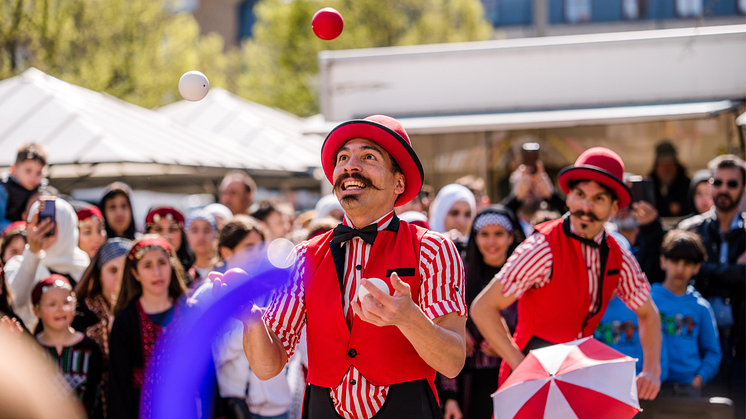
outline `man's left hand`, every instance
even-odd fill
[[[655,221],[658,217],[658,212],[655,207],[651,204],[647,202],[643,201],[639,201],[632,204],[632,212],[633,216],[637,219],[639,225],[642,226],[647,225]]]
[[[661,387],[660,374],[658,373],[647,371],[642,371],[637,377],[637,390],[639,399],[646,400],[653,400],[657,395]]]
[[[371,293],[363,297],[362,303],[355,300],[352,303],[352,307],[355,314],[365,321],[380,327],[385,326],[400,326],[405,324],[412,319],[411,313],[418,309],[412,300],[410,287],[398,277],[397,273],[392,273],[391,278],[391,283],[395,291],[393,296],[379,289],[364,278],[361,284]]]

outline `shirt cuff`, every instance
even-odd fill
[[[445,315],[454,312],[458,313],[459,316],[467,316],[467,310],[465,303],[447,300],[444,300],[431,305],[423,310],[426,316],[431,320]]]
[[[280,340],[289,358],[294,354],[297,345],[299,341],[299,336],[290,329],[285,329],[280,323],[273,319],[267,318],[265,313],[263,320],[265,324]]]

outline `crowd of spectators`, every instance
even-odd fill
[[[154,343],[185,310],[195,309],[211,299],[211,271],[223,272],[236,267],[249,270],[266,257],[267,245],[278,238],[297,243],[335,228],[345,215],[334,195],[322,197],[314,209],[299,214],[286,202],[254,202],[257,185],[245,172],[229,172],[221,182],[218,202],[184,215],[177,207],[161,206],[149,210],[143,233],[136,231],[130,187],[117,181],[107,187],[97,205],[74,205],[61,198],[54,199],[54,218],[45,217],[40,208],[52,192],[42,175],[47,159],[43,146],[24,144],[0,187],[0,253],[3,268],[0,277],[0,314],[11,319],[12,326],[35,338],[41,351],[55,364],[90,418],[136,418],[147,414],[139,405],[149,397],[142,390]],[[653,202],[639,200],[614,215],[605,230],[635,256],[652,287],[652,297],[660,313],[663,337],[661,398],[688,398],[714,395],[730,397],[743,412],[746,311],[746,216],[743,206],[746,177],[744,162],[734,155],[719,156],[689,178],[670,140],[656,145],[654,166],[649,175]],[[436,191],[427,185],[411,202],[395,209],[401,219],[445,234],[456,243],[465,264],[467,304],[499,273],[521,241],[534,234],[535,225],[560,217],[568,211],[563,196],[539,159],[532,168],[520,164],[510,176],[510,191],[497,205],[492,204],[483,179],[467,176]],[[211,403],[201,403],[205,417],[296,419],[304,386],[302,374],[285,373],[265,383],[252,374],[242,348],[242,325],[234,318],[220,330],[213,345],[211,377],[216,393]],[[492,415],[491,393],[496,390],[500,358],[469,320],[467,324],[466,365],[457,379],[438,377],[437,383],[445,418],[486,418]],[[597,339],[638,360],[638,373],[643,360],[635,314],[618,298],[613,298],[594,335]],[[508,328],[514,330],[518,314],[515,303],[501,312]],[[290,361],[303,371],[303,350]]]

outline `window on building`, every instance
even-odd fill
[[[591,0],[564,0],[564,20],[568,23],[582,23],[591,21],[592,9]]]
[[[636,20],[642,18],[642,5],[640,0],[621,0],[621,10],[622,18],[626,20]]]
[[[252,36],[252,29],[256,19],[253,9],[258,0],[244,0],[238,5],[239,23],[238,38],[241,40]]]
[[[691,18],[698,17],[702,14],[703,8],[703,0],[676,0],[676,12],[678,17],[683,18]]]

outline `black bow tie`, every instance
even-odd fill
[[[340,244],[350,240],[355,237],[359,237],[367,243],[372,245],[377,235],[378,229],[377,224],[374,223],[361,229],[352,228],[340,223],[334,230],[334,237],[331,242],[335,244]]]

